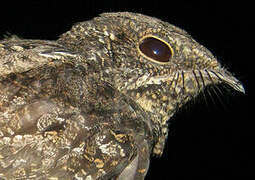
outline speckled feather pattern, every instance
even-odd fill
[[[122,12],[124,13],[105,13],[88,21],[75,24],[71,30],[61,35],[59,39],[55,41],[21,39],[13,36],[0,41],[0,179],[32,179],[69,180],[115,179],[124,180],[133,179],[137,180],[144,179],[148,169],[151,155],[161,156],[168,133],[168,122],[177,110],[189,101],[195,98],[206,86],[224,83],[239,91],[244,91],[240,82],[221,66],[215,57],[204,47],[196,42],[187,32],[170,24],[155,18],[139,14]],[[158,62],[145,56],[138,47],[142,39],[148,37],[155,37],[171,47],[173,54],[167,63]]]

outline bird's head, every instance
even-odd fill
[[[145,111],[150,114],[151,119],[158,134],[158,141],[155,146],[154,151],[155,154],[161,154],[167,134],[167,122],[173,115],[176,111],[176,109],[195,97],[209,85],[215,85],[223,83],[238,91],[245,92],[242,84],[229,72],[224,68],[220,64],[210,51],[195,41],[187,32],[161,20],[140,14],[128,13],[105,13],[98,17],[92,20],[75,25],[72,30],[62,36],[59,41],[69,41],[70,46],[76,48],[77,43],[82,49],[78,50],[85,52],[87,56],[91,56],[90,61],[93,62],[100,71],[102,79],[125,95],[130,97]]]

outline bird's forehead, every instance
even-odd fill
[[[157,18],[137,13],[123,12],[120,12],[116,13],[104,13],[100,14],[100,18],[101,17],[114,20],[114,21],[118,22],[118,25],[120,25],[123,23],[130,23],[135,22],[136,25],[144,28],[149,27],[155,30],[157,29],[162,31],[169,32],[175,32],[182,35],[187,36],[189,36],[187,32],[184,30],[177,27],[173,25],[163,21]]]

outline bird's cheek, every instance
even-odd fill
[[[154,102],[146,97],[147,96],[143,96],[139,98],[135,101],[143,108],[143,109],[149,112],[153,112],[153,106]]]

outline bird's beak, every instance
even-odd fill
[[[242,93],[245,93],[245,90],[241,82],[236,78],[229,72],[226,70],[223,70],[219,71],[214,73],[214,74],[218,79],[219,81],[228,85],[234,89]]]

